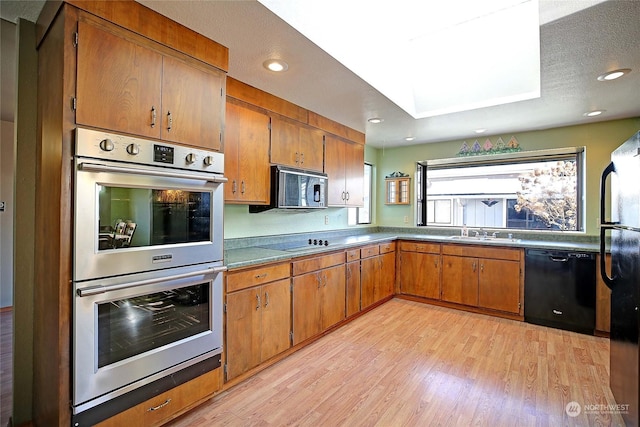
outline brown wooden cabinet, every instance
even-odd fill
[[[611,298],[611,291],[604,282],[601,277],[600,260],[600,255],[598,255],[596,259],[596,323],[595,328],[596,332],[602,335],[606,335],[610,333]],[[606,265],[611,266],[611,254],[606,254]]]
[[[275,265],[228,274],[226,280],[227,287],[226,304],[226,381],[236,377],[289,348],[291,344],[290,336],[291,328],[291,282],[289,276],[289,263]]]
[[[353,143],[335,136],[327,134],[325,137],[325,172],[327,173],[329,184],[328,204],[331,206],[350,206],[354,207],[363,206],[364,184],[364,146],[361,144]]]
[[[442,300],[482,308],[521,315],[521,301],[523,281],[521,264],[522,258],[520,249],[457,245],[442,245],[443,266],[442,275]]]
[[[221,150],[224,118],[224,98],[225,74],[216,68],[210,67],[180,55],[172,56],[162,46],[101,20],[82,14],[78,26],[76,110],[76,123],[83,125],[142,136],[156,138],[213,150]]]
[[[163,424],[192,408],[212,395],[222,387],[222,369],[218,368],[202,375],[188,382],[169,390],[124,411],[115,416],[97,424],[96,427],[117,427],[125,425],[148,426],[155,426]]]
[[[270,119],[267,114],[242,102],[227,97],[225,127],[225,176],[229,179],[225,187],[225,202],[229,203],[266,205],[270,200],[270,177],[269,154],[270,133],[269,129]]]
[[[405,205],[410,204],[410,177],[403,177],[401,178],[385,178],[385,204],[390,205]]]
[[[344,319],[346,315],[345,306],[346,285],[345,252],[341,252],[293,262],[293,341],[295,345],[319,334]]]
[[[360,262],[360,248],[346,251],[346,316],[348,317],[359,312],[361,308],[361,285]]]
[[[400,242],[400,263],[399,280],[400,292],[403,294],[419,296],[432,299],[440,299],[440,244],[434,243],[404,242]]]
[[[271,163],[312,171],[324,172],[324,135],[322,131],[311,127],[302,123],[277,116],[272,116],[271,121]]]
[[[393,295],[395,284],[396,267],[395,263],[396,259],[396,242],[391,242],[382,244],[366,246],[361,249],[361,308],[364,309]]]

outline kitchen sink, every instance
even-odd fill
[[[521,239],[512,238],[506,237],[478,236],[480,237],[465,236],[461,236],[455,235],[448,238],[454,240],[466,241],[471,242],[484,242],[507,243],[516,243],[521,241]]]

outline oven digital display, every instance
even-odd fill
[[[154,162],[173,164],[174,162],[174,148],[160,145],[154,145]]]

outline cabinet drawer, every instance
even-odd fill
[[[501,248],[497,248],[486,245],[475,245],[471,246],[459,245],[442,245],[442,253],[448,255],[452,255],[483,258],[494,259],[498,259],[518,261],[521,259],[521,249]]]
[[[340,252],[327,255],[293,262],[293,274],[294,276],[317,270],[345,263],[345,252]]]
[[[226,282],[227,286],[226,291],[231,292],[259,285],[281,279],[288,278],[290,275],[290,267],[288,263],[281,263],[283,264],[271,265],[249,270],[227,273],[226,278]]]
[[[151,426],[160,425],[176,416],[194,404],[213,394],[221,388],[221,376],[222,368],[218,368],[172,389],[116,415],[98,424],[97,427],[115,427],[125,425]]]
[[[386,253],[393,252],[396,250],[396,243],[394,242],[386,242],[388,243],[383,243],[379,245],[379,253],[382,254]]]
[[[370,245],[372,246],[367,246],[362,248],[361,251],[361,256],[362,258],[366,258],[374,256],[379,255],[380,251],[379,245]]]
[[[360,249],[355,249],[351,250],[347,250],[346,253],[346,261],[348,262],[358,260],[360,259]]]
[[[411,242],[405,242],[400,242],[400,250],[403,251],[440,254],[441,245],[436,243]]]

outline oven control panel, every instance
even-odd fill
[[[133,164],[157,166],[171,168],[223,174],[224,170],[224,154],[217,152],[152,140],[82,128],[76,128],[76,156],[80,157],[123,162]]]

